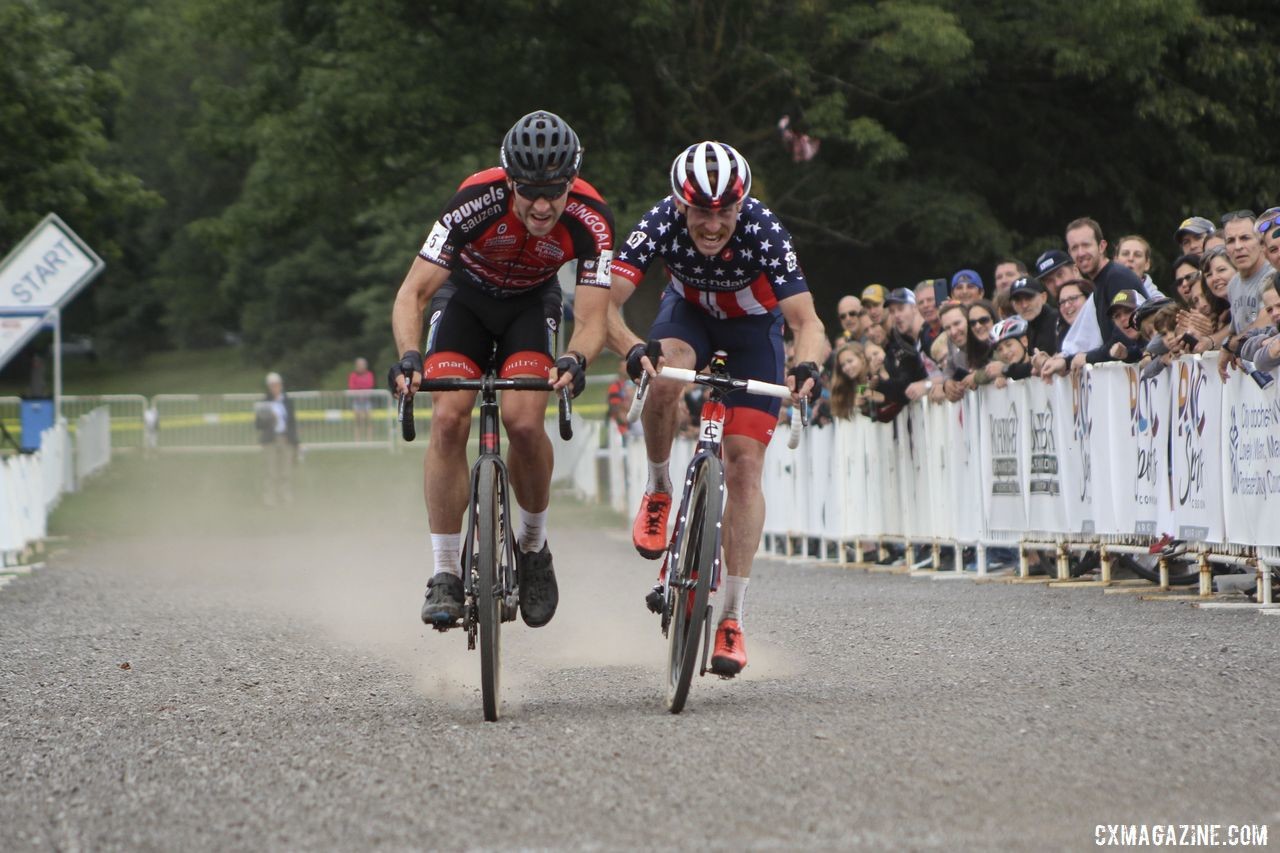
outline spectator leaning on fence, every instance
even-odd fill
[[[922,320],[915,306],[915,295],[910,289],[900,288],[891,292],[886,301],[892,328],[885,352],[885,368],[889,378],[879,383],[878,390],[884,394],[886,403],[881,412],[881,419],[887,420],[907,403],[925,396],[932,387],[919,338]]]
[[[1191,307],[1192,294],[1200,277],[1200,268],[1201,256],[1197,254],[1188,254],[1177,257],[1172,265],[1173,275],[1173,291],[1175,296],[1185,308]]]
[[[953,274],[950,281],[950,297],[954,300],[967,305],[984,296],[984,286],[981,278],[975,270],[969,269],[962,269]]]
[[[1033,277],[1022,277],[1015,281],[1010,290],[1010,300],[1018,316],[1025,321],[1028,344],[1028,360],[1038,368],[1049,358],[1058,352],[1058,312],[1047,305],[1047,294],[1038,280]]]
[[[1272,271],[1263,254],[1260,236],[1255,229],[1255,217],[1251,211],[1241,210],[1225,214],[1222,220],[1228,255],[1237,272],[1227,284],[1227,297],[1231,310],[1233,335],[1242,333],[1259,323],[1262,289],[1266,278]]]
[[[1175,234],[1175,239],[1184,255],[1201,254],[1206,250],[1205,240],[1216,231],[1212,222],[1208,218],[1197,216],[1190,216],[1181,222]]]
[[[965,306],[953,301],[946,301],[940,311],[943,333],[935,343],[933,352],[942,374],[943,382],[932,390],[931,399],[938,400],[944,398],[953,402],[958,401],[965,392],[963,381],[969,372],[966,350],[968,335],[968,311]]]
[[[869,365],[863,346],[856,342],[849,342],[838,348],[835,354],[835,370],[830,381],[830,411],[835,418],[847,420],[853,418],[861,409],[868,392]]]
[[[884,303],[889,291],[883,284],[871,284],[863,289],[860,298],[863,308],[866,313],[866,322],[869,333],[871,327],[878,326],[885,328],[887,318],[885,312]]]
[[[916,307],[920,314],[922,321],[920,336],[922,345],[925,351],[929,351],[934,341],[941,333],[941,327],[938,312],[934,280],[930,279],[918,284],[914,291],[916,298]]]
[[[285,392],[282,377],[273,371],[265,377],[266,393],[263,399],[255,404],[255,425],[259,433],[259,442],[263,446],[265,458],[264,471],[264,502],[269,506],[292,503],[293,499],[293,467],[298,451],[299,443],[296,419],[293,404]]]
[[[833,349],[839,347],[842,343],[855,342],[861,343],[865,341],[866,335],[866,313],[861,301],[857,296],[845,295],[837,302],[838,326],[841,330],[832,343]]]
[[[1273,278],[1271,286],[1264,290],[1262,296],[1265,314],[1270,324],[1257,329],[1242,342],[1239,356],[1244,360],[1252,362],[1257,370],[1273,371],[1280,367],[1280,278]]]
[[[992,356],[991,334],[997,319],[994,307],[988,300],[980,299],[966,307],[967,313],[968,334],[965,346],[965,355],[968,372],[963,382],[967,390],[972,390],[979,385],[989,382],[983,369],[988,365]]]
[[[1150,298],[1154,298],[1159,292],[1150,275],[1151,261],[1150,244],[1146,239],[1138,235],[1126,235],[1118,240],[1116,244],[1116,261],[1131,270],[1143,283],[1142,291]]]
[[[1272,208],[1263,214],[1256,223],[1255,230],[1259,233],[1264,256],[1275,271],[1280,272],[1280,208]]]
[[[1040,362],[1038,373],[1047,381],[1056,375],[1065,373],[1068,369],[1068,358],[1062,354],[1065,341],[1075,323],[1083,316],[1090,316],[1091,306],[1089,302],[1093,292],[1093,284],[1086,278],[1067,279],[1058,286],[1058,317],[1056,321],[1054,355]]]
[[[993,273],[994,296],[1008,291],[1014,280],[1027,275],[1028,271],[1025,264],[1021,261],[1014,258],[1003,258],[996,263]]]

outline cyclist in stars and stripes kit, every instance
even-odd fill
[[[750,196],[751,172],[746,160],[733,147],[717,141],[694,144],[677,156],[671,167],[672,194],[651,208],[616,250],[612,268],[613,304],[619,307],[635,290],[652,262],[661,258],[669,279],[648,338],[662,342],[662,361],[674,367],[704,369],[715,350],[725,350],[730,372],[736,377],[784,383],[783,322],[794,336],[796,364],[785,378],[796,399],[818,391],[819,364],[826,358],[828,345],[789,232],[760,200]],[[723,674],[735,674],[747,664],[741,622],[746,588],[763,527],[764,503],[761,480],[765,448],[777,424],[780,400],[736,393],[727,398],[724,449],[727,493],[723,534],[724,559],[727,570],[711,668]],[[643,417],[650,478],[633,529],[633,543],[643,556],[656,560],[665,552],[672,488],[668,464],[681,388],[676,382],[654,383]],[[655,367],[644,354],[645,343],[626,326],[616,310],[610,312],[610,348],[627,354],[628,371],[634,381]]]

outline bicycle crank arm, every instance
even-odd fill
[[[706,609],[706,613],[704,621],[704,640],[702,650],[702,656],[700,676],[705,676],[709,670],[708,663],[712,641],[712,617],[713,605],[708,603]]]

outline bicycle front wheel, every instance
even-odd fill
[[[713,565],[718,556],[719,532],[723,503],[723,474],[719,461],[712,456],[697,467],[687,502],[682,504],[670,570],[671,603],[672,611],[668,634],[668,667],[665,704],[671,713],[681,713],[687,700],[693,673],[697,665],[707,611]]]
[[[504,592],[501,587],[500,562],[503,557],[505,536],[500,508],[500,470],[496,463],[482,463],[477,471],[474,503],[476,538],[474,545],[476,558],[473,579],[478,611],[478,629],[481,658],[481,686],[484,720],[495,721],[499,718],[500,698],[500,635]]]

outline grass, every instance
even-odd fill
[[[262,390],[266,369],[247,363],[243,351],[237,348],[220,348],[200,351],[173,351],[152,353],[131,364],[122,365],[73,359],[64,360],[64,393],[70,395],[137,394],[149,397],[159,394],[183,393],[212,394],[255,392]],[[345,389],[349,365],[343,364],[328,372],[314,390]],[[590,375],[610,375],[617,370],[617,357],[606,351],[589,368]],[[588,385],[578,402],[584,404],[604,404],[606,384]],[[18,396],[25,392],[25,381],[0,382],[0,396]],[[381,369],[374,366],[375,373],[381,374]]]

